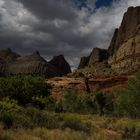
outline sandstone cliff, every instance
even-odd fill
[[[140,68],[140,7],[130,7],[124,15],[121,25],[117,32],[118,33],[115,33],[113,38],[112,39],[111,44],[108,51],[109,51],[110,56],[108,60],[108,62],[111,66],[113,69],[119,73],[128,73],[136,71]]]
[[[129,7],[127,11],[124,15],[120,28],[117,30],[116,31],[114,34],[111,44],[109,48],[109,50],[113,50],[112,51],[111,55],[116,52],[121,45],[129,39],[133,37],[137,34],[137,32],[140,27],[140,7]],[[115,43],[112,43],[113,42]]]
[[[96,48],[94,48],[90,55],[90,60],[89,58],[88,66],[91,66],[95,64],[96,63],[102,62],[102,61],[107,59],[108,57],[107,50]]]
[[[54,65],[49,62],[47,62],[44,58],[40,56],[39,52],[37,51],[30,55],[26,56],[21,56],[13,52],[9,49],[4,49],[6,50],[0,50],[0,76],[18,75],[20,74],[33,75],[43,76],[49,78],[57,76],[60,76],[65,75],[70,72],[70,68],[69,64],[68,64],[65,59],[65,63],[61,61],[62,60],[56,58],[57,64],[62,63],[60,64],[65,66],[66,71],[63,70],[65,69],[60,69],[61,66],[59,68],[58,65]],[[69,72],[68,70],[69,68]],[[59,62],[60,61],[62,62]]]
[[[136,71],[140,69],[140,6],[136,7],[129,7],[127,11],[124,15],[121,25],[119,28],[120,29],[115,29],[115,31],[108,49],[106,52],[106,50],[102,50],[97,48],[93,49],[89,59],[88,64],[84,65],[83,65],[82,69],[83,68],[86,66],[90,67],[94,67],[94,70],[96,69],[97,74],[99,71],[97,70],[98,66],[97,63],[100,63],[101,66],[104,63],[101,61],[107,60],[108,65],[107,65],[103,68],[102,66],[102,73],[105,75],[104,71],[106,71],[105,69],[108,68],[107,70],[108,71],[110,71],[109,73],[118,74],[128,74]],[[83,62],[84,64],[84,61],[81,61],[80,65],[82,65],[81,63]],[[107,72],[107,76],[108,74],[108,72]],[[92,72],[95,73],[94,71]]]
[[[84,68],[84,67],[88,66],[88,64],[90,56],[86,57],[81,57],[80,63],[78,67],[78,69]]]
[[[88,67],[93,66],[96,65],[94,64],[104,61],[102,60],[107,60],[108,56],[108,54],[107,50],[98,48],[93,48],[92,52],[91,53],[88,57],[82,57],[80,61],[80,63],[78,67],[78,69],[85,68],[83,67],[90,66]]]

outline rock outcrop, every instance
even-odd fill
[[[116,50],[115,45],[116,45],[116,41],[118,36],[118,29],[115,29],[115,31],[111,41],[110,45],[108,49],[108,52],[109,56],[112,56]]]
[[[63,60],[57,59],[57,63],[56,66],[54,63],[54,65],[49,62],[47,62],[44,58],[40,56],[39,52],[37,51],[30,55],[26,56],[21,56],[13,52],[9,49],[5,49],[7,50],[0,50],[0,76],[4,76],[17,75],[21,74],[30,75],[34,75],[43,76],[49,78],[53,77],[58,76],[66,75],[67,73],[71,72],[70,69],[69,64],[68,64],[65,59],[65,65],[63,61],[63,64],[62,61]],[[61,65],[59,68],[57,65],[61,63],[64,65],[63,69],[60,69]],[[66,68],[66,71],[64,71],[64,68]],[[69,72],[68,70],[69,67]],[[63,58],[64,60],[64,57]]]
[[[94,66],[95,63],[98,63],[104,61],[102,60],[107,60],[108,56],[108,54],[107,50],[98,48],[93,48],[92,52],[91,53],[88,57],[82,57],[80,61],[80,63],[78,67],[78,69],[85,68],[86,66],[90,66],[88,67],[93,66]]]
[[[91,57],[81,57],[80,63],[78,67],[78,69],[84,68],[84,67],[88,66],[89,58]]]
[[[56,67],[58,72],[59,72],[61,76],[64,75],[65,75],[69,73],[71,73],[71,69],[69,64],[68,63],[65,59],[63,55],[58,55],[60,56],[54,56],[53,59],[48,63]]]
[[[116,74],[128,74],[136,71],[139,70],[140,66],[140,6],[136,7],[129,7],[127,11],[124,15],[121,25],[118,30],[116,28],[109,47],[107,51],[95,48],[92,52],[90,56],[88,64],[85,66],[91,66],[96,67],[95,63],[102,63],[103,60],[107,60],[108,66],[107,64],[107,68],[111,67],[110,68],[110,70],[108,69],[108,71],[112,71]],[[102,70],[104,71],[105,69],[103,68]]]
[[[127,40],[133,37],[137,34],[138,29],[140,28],[140,6],[138,7],[129,7],[127,11],[124,15],[121,25],[119,29],[115,31],[113,38],[111,42],[111,44],[109,48],[109,50],[113,50],[112,51],[111,55],[113,55],[121,46],[124,42],[129,41]],[[115,43],[112,43],[113,42]]]
[[[63,93],[65,92],[66,88],[69,89],[75,89],[78,93],[79,94],[83,94],[85,92],[86,94],[86,89],[85,78],[72,78],[60,77],[56,77],[48,80],[47,83],[51,84],[53,88],[52,87],[51,95],[54,97],[58,99],[62,99],[64,95]],[[132,78],[128,76],[120,76],[122,77],[117,77],[101,78],[89,78],[88,80],[89,86],[91,93],[95,93],[97,89],[97,87],[100,87],[100,90],[104,93],[110,93],[111,90],[112,92],[112,87],[117,88],[126,88],[127,86],[127,82],[129,78]]]
[[[20,55],[19,55],[14,52],[9,48],[1,50],[0,51],[0,59],[4,61],[9,62],[15,61],[19,56],[20,58]]]
[[[107,50],[98,48],[94,48],[90,55],[89,62],[88,61],[88,66],[92,66],[96,63],[103,62],[101,61],[108,59],[106,58],[108,57]]]
[[[110,56],[108,60],[108,62],[114,70],[118,72],[119,73],[128,73],[133,72],[139,69],[140,67],[140,7],[130,7],[126,13],[124,15],[123,20],[119,29],[115,33],[108,51],[109,51]]]

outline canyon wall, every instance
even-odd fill
[[[119,73],[126,73],[133,72],[139,69],[140,67],[140,7],[130,7],[124,15],[120,28],[116,30],[112,39],[111,43],[109,47],[108,52],[110,56],[108,60],[108,63],[111,65],[112,69],[113,69]]]

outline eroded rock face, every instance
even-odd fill
[[[60,73],[60,76],[65,75],[69,73],[71,73],[71,69],[70,66],[65,59],[63,55],[61,55],[53,57],[53,59],[48,63],[56,67],[58,72]]]
[[[132,72],[138,70],[140,67],[140,7],[130,7],[126,13],[125,12],[124,17],[121,25],[118,31],[114,36],[111,42],[111,44],[109,48],[109,52],[110,56],[108,60],[108,62],[112,67],[114,69],[119,73],[123,73]]]
[[[110,57],[111,56],[114,54],[116,47],[115,49],[116,42],[118,35],[118,29],[115,29],[115,31],[111,41],[110,45],[108,49],[108,53]]]
[[[116,30],[112,39],[109,49],[111,55],[112,55],[120,48],[118,47],[122,47],[120,46],[129,39],[133,37],[137,34],[137,31],[140,27],[140,6],[138,7],[129,7],[127,11],[124,15],[120,28]]]
[[[90,57],[81,57],[80,63],[78,67],[78,69],[84,68],[84,67],[88,66],[89,60]]]
[[[9,48],[1,50],[0,51],[0,59],[4,61],[9,62],[15,61],[19,56],[20,58],[20,55],[19,55],[14,52]]]
[[[106,58],[108,57],[107,50],[102,49],[98,48],[94,48],[90,55],[89,62],[88,61],[88,66],[92,66],[96,63],[103,62],[101,61],[108,59]]]
[[[138,7],[130,7],[124,15],[120,28],[115,30],[114,34],[111,41],[110,45],[107,51],[96,48],[94,49],[93,50],[91,54],[89,59],[88,66],[94,66],[95,69],[97,69],[95,63],[99,63],[102,65],[100,62],[101,62],[106,59],[107,59],[108,65],[107,64],[108,71],[113,71],[113,73],[118,74],[128,74],[136,71],[140,69],[140,6]],[[101,71],[105,71],[104,67]],[[97,70],[96,72],[98,73],[99,71]]]
[[[63,69],[59,69],[58,71],[58,65],[56,65],[56,66],[48,62],[42,57],[40,55],[38,51],[37,51],[30,55],[26,56],[20,56],[8,49],[9,50],[1,50],[0,53],[0,76],[18,75],[21,74],[29,75],[34,75],[43,76],[49,78],[57,76],[61,76],[66,74],[69,72]],[[57,64],[61,63],[63,61],[59,62],[60,60],[60,58],[57,62]],[[66,67],[66,65],[63,66]]]
[[[80,63],[78,67],[78,69],[85,68],[86,66],[90,67],[91,66],[95,66],[95,63],[98,63],[104,61],[102,60],[107,60],[108,56],[108,54],[107,50],[98,48],[93,48],[92,52],[91,53],[88,57],[82,57],[80,61]]]
[[[64,95],[63,93],[65,92],[66,88],[69,89],[74,89],[80,94],[87,93],[86,85],[85,80],[85,78],[74,78],[58,77],[56,78],[52,78],[47,81],[47,83],[51,84],[53,88],[52,87],[51,95],[56,98],[58,99],[62,99]],[[128,76],[120,76],[122,77],[117,77],[101,78],[89,78],[88,81],[89,86],[91,93],[96,93],[97,87],[101,87],[100,88],[103,93],[110,93],[112,91],[112,87],[117,88],[127,88],[127,82],[130,77]]]

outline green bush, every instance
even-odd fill
[[[26,116],[23,112],[23,109],[22,108],[18,106],[17,101],[13,100],[10,100],[9,98],[5,98],[7,99],[2,99],[4,100],[0,101],[0,120],[4,125],[5,128],[18,127],[18,128],[21,127],[22,129],[22,127],[26,128],[24,127],[29,127],[30,123],[28,122],[30,122],[30,118]]]
[[[64,96],[63,103],[63,107],[64,111],[69,112],[75,112],[76,105],[76,101],[78,96],[75,90],[69,89],[67,90],[66,91],[66,92]]]
[[[8,97],[12,99],[17,100],[20,105],[24,105],[24,106],[29,103],[32,103],[33,98],[35,100],[36,98],[45,97],[49,95],[51,87],[50,85],[46,84],[44,79],[40,77],[26,76],[16,76],[14,77],[4,78],[0,78],[0,99],[5,98],[3,97]]]
[[[140,118],[140,73],[137,73],[135,76],[128,81],[128,88],[123,90],[120,90],[119,95],[116,101],[116,109],[118,114],[123,115],[124,115],[136,118]]]
[[[104,115],[104,110],[106,103],[106,97],[105,96],[102,92],[98,91],[95,95],[95,100],[97,103],[100,115]]]
[[[63,110],[66,112],[84,113],[94,113],[96,109],[95,110],[96,106],[96,105],[94,101],[94,98],[91,96],[83,94],[78,94],[76,91],[71,89],[72,90],[67,90],[64,97],[62,105],[63,105]]]

